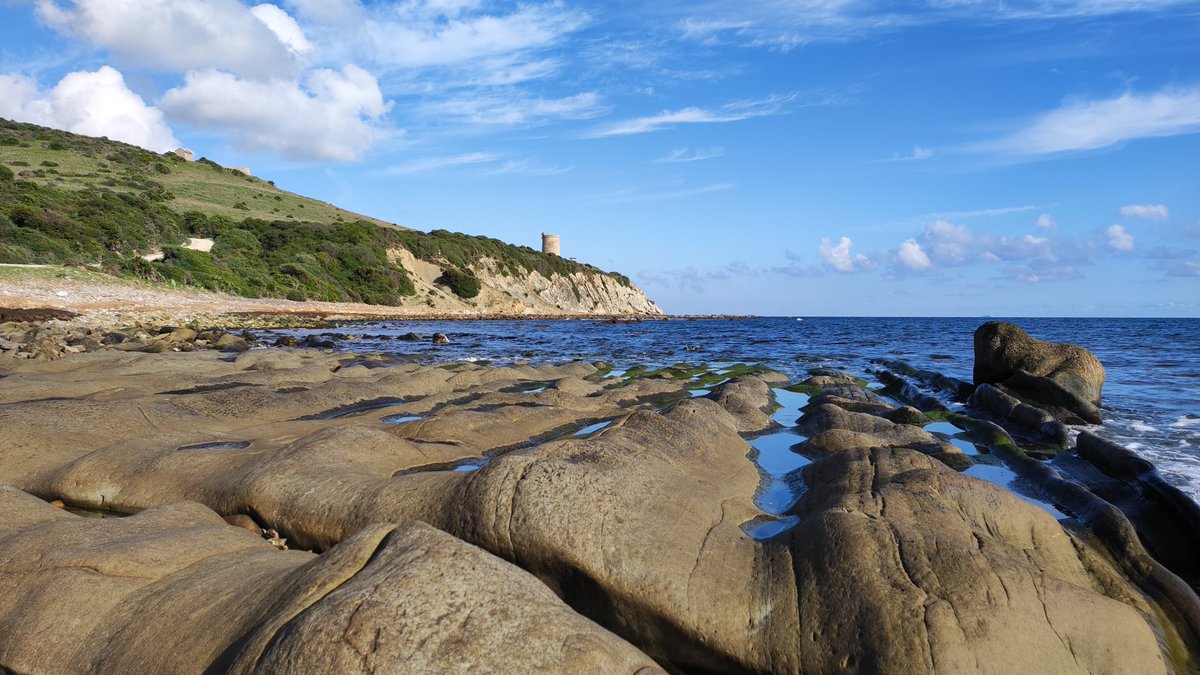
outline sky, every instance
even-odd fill
[[[288,0],[259,4],[227,0],[0,0],[0,116],[120,140],[162,152],[181,146],[228,166],[246,166],[283,188],[418,230],[447,229],[538,247],[542,231],[561,235],[563,255],[628,275],[668,312],[819,316],[1200,316],[1200,2],[1168,0],[790,0],[688,1]]]

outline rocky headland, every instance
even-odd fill
[[[611,370],[605,363],[494,367],[464,363],[421,365],[301,346],[249,349],[254,336],[165,325],[115,331],[35,322],[0,324],[0,338],[19,346],[0,355],[0,668],[16,672],[625,672],[1184,673],[1200,669],[1200,510],[1140,457],[1070,424],[1087,412],[1063,392],[1098,410],[1104,370],[1071,347],[1038,342],[1006,325],[985,325],[976,336],[976,382],[967,383],[895,362],[879,362],[880,390],[844,374],[822,370],[799,382],[760,367]],[[765,434],[795,436],[789,452],[808,463],[787,477],[794,498],[780,510],[767,509],[760,497],[771,475],[752,444]],[[66,335],[67,350],[34,348],[38,331]],[[981,479],[982,468],[1019,478],[1021,492]]]

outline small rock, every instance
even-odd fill
[[[264,532],[250,516],[243,514],[236,514],[224,517],[225,522],[232,526],[241,528],[261,536]]]
[[[275,346],[284,347],[298,347],[302,344],[300,340],[293,336],[282,336],[274,342]]]
[[[246,339],[232,334],[226,333],[216,340],[214,345],[216,349],[224,351],[245,351],[249,350],[250,346]]]
[[[411,332],[397,338],[400,340],[411,342],[418,342],[423,341],[424,338],[420,335],[416,333]]]
[[[289,550],[286,544],[286,538],[280,537],[277,531],[273,529],[267,529],[262,532],[263,538],[281,551]]]
[[[435,333],[432,338],[432,343],[435,345],[441,345],[450,344],[450,339],[445,334],[441,333]]]
[[[48,503],[55,508],[66,509],[65,503],[61,500],[54,500]]]

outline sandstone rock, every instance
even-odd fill
[[[838,453],[805,468],[805,480],[812,487],[798,506],[801,522],[789,536],[798,585],[799,633],[796,644],[802,672],[1063,672],[1167,672],[1155,633],[1161,628],[1153,608],[1098,555],[1079,545],[1050,515],[996,486],[958,474],[911,450],[878,448]]]
[[[828,402],[815,408],[810,408],[796,426],[799,431],[810,436],[808,440],[798,446],[797,451],[809,456],[822,456],[862,449],[877,448],[911,448],[930,455],[959,470],[963,469],[970,465],[970,461],[960,449],[915,426],[895,423],[886,418],[864,413],[848,411]]]
[[[762,432],[776,425],[770,416],[773,406],[773,396],[766,382],[756,376],[744,376],[722,385],[718,392],[717,403],[733,416],[737,424],[738,431],[744,434]]]
[[[210,510],[188,503],[161,507],[124,519],[90,520],[78,518],[5,486],[0,488],[0,507],[7,516],[0,526],[0,590],[5,598],[0,616],[0,667],[19,672],[296,672],[518,672],[530,667],[555,673],[657,671],[654,663],[630,645],[574,612],[534,578],[478,549],[421,524],[368,527],[322,556],[299,552],[279,552],[261,538],[225,524]]]
[[[245,338],[228,333],[220,336],[214,344],[214,348],[224,351],[246,351],[251,347]]]
[[[262,535],[262,529],[250,516],[243,514],[234,514],[224,518],[225,522],[231,526],[237,527],[248,531],[258,535]]]
[[[975,353],[974,378],[976,384],[1004,384],[1020,395],[1072,410],[1085,419],[1092,418],[1099,422],[1097,408],[1101,401],[1101,392],[1105,379],[1105,370],[1096,357],[1083,348],[1073,345],[1048,343],[1031,337],[1016,325],[998,322],[988,322],[977,329],[974,337]],[[1040,386],[1032,386],[1028,378],[1044,378],[1050,382]]]
[[[198,337],[198,333],[194,330],[187,328],[177,328],[165,334],[165,341],[172,343],[180,343],[193,341]]]

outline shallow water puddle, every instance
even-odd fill
[[[1027,502],[1045,510],[1058,520],[1072,518],[1058,509],[1054,504],[1039,497],[1039,491],[1023,481],[1012,471],[1004,467],[990,464],[977,463],[961,473],[990,482],[1003,488],[1012,494]]]
[[[807,438],[794,432],[793,427],[801,415],[800,410],[809,400],[809,395],[778,389],[773,389],[779,407],[771,417],[784,429],[747,440],[753,450],[748,456],[760,472],[760,483],[753,503],[772,517],[755,519],[743,524],[742,529],[749,536],[762,542],[785,532],[799,523],[799,517],[785,515],[803,495],[806,489],[800,472],[803,467],[813,462],[790,449]]]
[[[572,436],[579,437],[585,437],[604,429],[612,425],[613,421],[609,420],[593,424],[585,427],[575,432]]]
[[[241,450],[250,447],[251,442],[245,441],[234,442],[224,441],[218,441],[182,446],[176,449],[178,451],[184,452],[197,451],[224,450]]]
[[[381,422],[388,424],[398,425],[423,419],[423,416],[415,415],[406,415],[401,414],[397,415],[386,416],[380,419]]]
[[[923,427],[924,430],[946,440],[964,452],[968,457],[975,458],[988,453],[975,444],[960,437],[964,430],[950,422],[941,421],[928,424]]]

